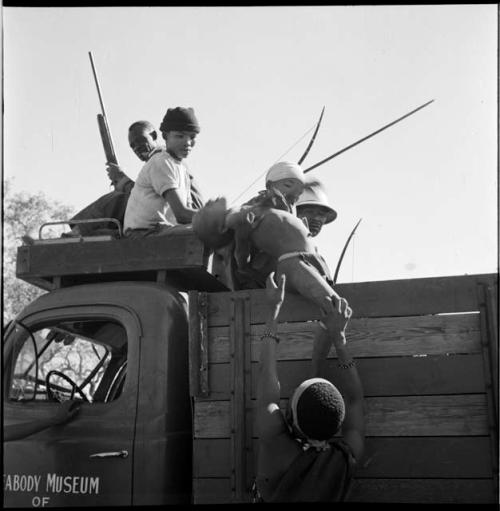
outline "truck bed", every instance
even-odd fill
[[[496,274],[480,275],[343,284],[336,286],[338,293],[347,298],[354,311],[347,333],[348,344],[356,362],[364,388],[366,408],[366,446],[348,499],[353,502],[410,503],[498,503],[498,279]],[[264,289],[247,291],[212,293],[190,292],[190,361],[191,393],[194,399],[194,467],[193,480],[194,504],[248,502],[256,465],[258,441],[254,411],[260,338],[264,329],[265,313]],[[281,383],[281,399],[284,406],[297,385],[309,376],[314,321],[319,318],[317,309],[297,295],[288,295],[279,318],[278,371]],[[335,354],[330,352],[333,382],[336,369]]]

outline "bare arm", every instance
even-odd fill
[[[197,210],[187,207],[184,203],[180,195],[178,190],[174,188],[168,190],[163,193],[163,197],[169,204],[175,216],[177,221],[181,224],[188,224],[192,222],[192,219]]]
[[[274,283],[273,274],[267,277],[266,286],[268,312],[265,326],[266,330],[261,340],[258,387],[257,392],[257,416],[259,435],[262,440],[267,441],[286,430],[283,419],[279,409],[280,385],[277,373],[276,351],[277,347],[277,319],[283,301],[285,277],[281,277],[279,287]]]
[[[341,299],[339,303],[334,307],[337,312],[324,317],[325,328],[321,328],[314,340],[313,355],[313,375],[329,379],[327,367],[327,356],[333,343],[335,347],[339,368],[337,372],[338,376],[334,382],[344,398],[346,413],[342,428],[342,432],[344,439],[350,446],[356,459],[360,459],[363,453],[364,447],[364,395],[361,381],[354,361],[348,350],[345,331],[352,312],[345,299]]]

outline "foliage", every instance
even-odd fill
[[[15,277],[17,248],[22,244],[22,236],[38,237],[38,230],[42,223],[69,219],[73,213],[73,208],[52,200],[41,193],[34,194],[26,192],[13,192],[12,183],[7,180],[4,184],[3,219],[3,296],[4,309],[3,314],[3,324],[13,319],[28,303],[45,292]],[[49,236],[55,232],[55,228],[48,228],[43,232]]]

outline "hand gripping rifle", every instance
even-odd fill
[[[112,139],[108,124],[105,110],[98,79],[92,55],[93,54],[89,51],[89,56],[96,85],[102,112],[103,113],[97,114],[97,118],[100,134],[102,141],[106,158],[106,162],[109,164],[113,164],[118,165],[117,157],[115,153]],[[116,187],[117,182],[112,180],[112,184]]]

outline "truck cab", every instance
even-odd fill
[[[126,239],[92,240],[48,240],[20,247],[18,253],[17,276],[49,291],[30,304],[6,329],[4,345],[4,501],[5,507],[141,505],[154,504],[185,504],[191,502],[192,458],[192,414],[189,388],[188,309],[187,292],[194,284],[203,290],[227,289],[222,282],[210,273],[211,255],[193,235],[146,239],[139,245]],[[41,425],[55,415],[63,402],[70,399],[76,401],[80,409],[70,421],[37,430],[37,423]],[[26,426],[36,431],[25,435],[23,431]]]

